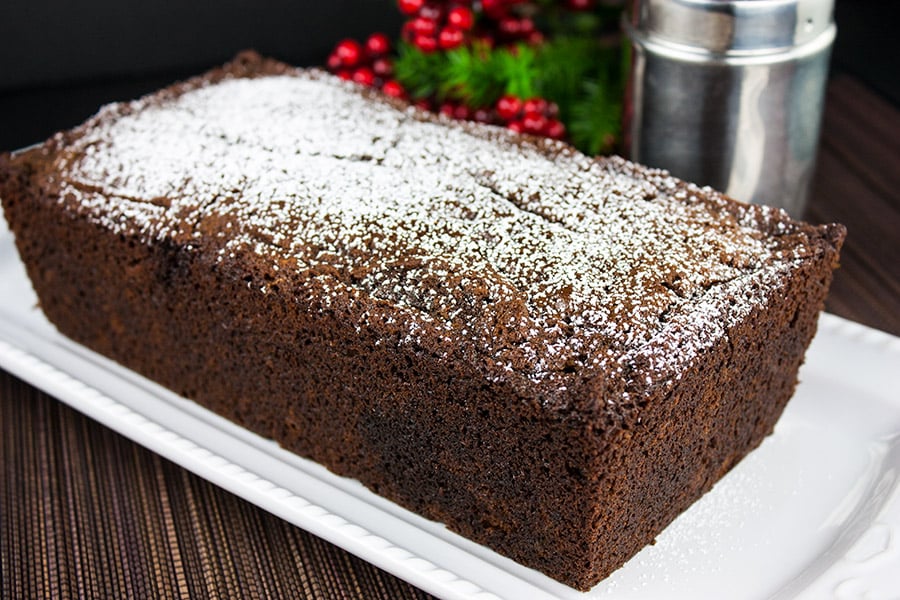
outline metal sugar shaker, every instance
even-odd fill
[[[836,30],[833,20],[833,0],[631,0],[623,22],[631,44],[631,68],[625,104],[624,140],[626,153],[634,161],[669,170],[675,176],[702,185],[708,185],[738,199],[781,207],[799,218],[805,206],[815,163],[830,53]]]

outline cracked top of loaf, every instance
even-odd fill
[[[173,243],[223,262],[251,259],[269,268],[265,282],[247,279],[262,295],[315,286],[321,308],[333,301],[361,303],[357,327],[377,324],[397,332],[388,343],[420,345],[425,351],[476,362],[488,376],[540,387],[545,402],[561,401],[572,380],[626,373],[640,356],[647,382],[677,378],[682,367],[756,307],[764,306],[776,285],[796,264],[817,254],[836,235],[832,229],[796,222],[779,210],[746,205],[618,158],[592,159],[562,143],[525,138],[497,127],[455,122],[408,107],[318,71],[297,70],[247,52],[223,68],[134,102],[107,106],[86,124],[34,150],[38,184],[57,191],[59,202],[119,234],[137,237],[146,244]]]

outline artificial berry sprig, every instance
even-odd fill
[[[402,27],[402,38],[423,52],[429,53],[441,50],[449,50],[460,46],[468,42],[475,23],[475,17],[471,0],[455,0],[450,2],[415,0],[398,0],[398,9],[409,18]]]
[[[556,139],[564,139],[566,135],[566,127],[559,118],[559,110],[556,104],[540,97],[523,99],[510,95],[505,95],[500,98],[492,108],[472,108],[461,102],[445,101],[438,106],[437,112],[451,118],[459,120],[469,120],[484,123],[503,126],[518,133],[524,133]],[[419,104],[420,108],[432,110],[434,104],[427,102]]]
[[[371,34],[362,45],[354,39],[345,39],[339,42],[329,56],[326,63],[328,70],[345,80],[350,80],[362,85],[380,89],[387,95],[400,98],[405,97],[406,92],[401,84],[393,78],[394,65],[390,53],[392,49],[390,40],[386,34],[380,32]]]
[[[486,37],[496,45],[509,45],[521,42],[535,45],[542,42],[544,38],[543,32],[539,31],[530,15],[536,12],[537,8],[530,2],[522,0],[482,0],[481,7],[485,18],[482,26],[486,33]]]
[[[510,129],[517,132],[543,136],[555,139],[563,139],[566,134],[566,127],[559,119],[559,109],[556,104],[540,97],[534,97],[523,100],[511,95],[505,95],[498,100],[495,106],[495,111],[499,119]]]
[[[494,111],[489,108],[472,108],[464,103],[451,101],[445,101],[439,105],[437,112],[451,118],[459,120],[469,120],[489,124],[500,124]],[[427,104],[424,108],[431,109],[431,104]]]
[[[569,141],[590,154],[610,152],[618,139],[623,83],[618,28],[623,0],[396,0],[405,19],[395,53],[388,37],[375,33],[363,42],[347,39],[338,44],[328,59],[328,70],[345,79],[382,90],[387,95],[408,99],[413,105],[457,119],[472,120],[506,127],[514,131]]]

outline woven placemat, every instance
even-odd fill
[[[431,596],[337,547],[266,512],[149,451],[0,370],[0,598],[310,598],[423,599]]]

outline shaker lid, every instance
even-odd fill
[[[733,55],[779,52],[798,47],[815,40],[822,34],[834,35],[833,14],[834,0],[630,0],[630,9],[627,16],[629,29],[641,36],[658,42],[672,44],[700,52]]]

